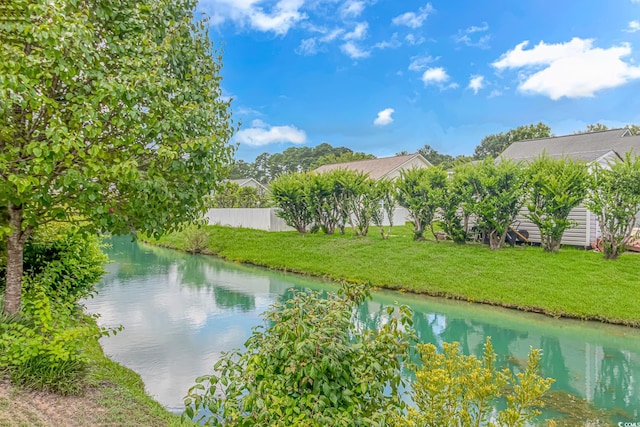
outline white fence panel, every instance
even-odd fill
[[[211,209],[206,213],[205,217],[210,225],[217,225],[247,228],[269,231],[291,231],[295,229],[288,226],[283,219],[277,217],[275,208],[218,208]],[[406,223],[407,213],[406,209],[402,208],[396,208],[393,217],[393,225],[403,225]],[[385,225],[388,225],[388,220],[385,215]]]

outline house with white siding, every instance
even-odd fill
[[[634,155],[640,155],[640,136],[633,136],[628,129],[616,129],[605,131],[520,141],[514,143],[504,150],[500,158],[526,162],[531,161],[544,153],[552,158],[569,158],[591,164],[598,163],[606,168],[610,162],[622,160],[628,152]],[[589,248],[599,236],[599,229],[596,216],[581,204],[570,212],[569,219],[576,222],[577,226],[566,230],[562,240],[562,244]],[[520,230],[527,230],[529,234],[529,240],[533,242],[540,242],[540,233],[538,228],[522,215],[528,212],[525,207],[516,219],[516,228]]]

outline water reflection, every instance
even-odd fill
[[[99,286],[99,296],[87,302],[88,310],[102,314],[101,324],[111,326],[124,324],[125,331],[102,341],[105,351],[118,361],[140,373],[149,392],[170,409],[180,412],[184,395],[196,376],[209,372],[222,352],[241,347],[255,326],[262,322],[260,316],[274,301],[290,297],[290,288],[336,289],[332,285],[307,278],[224,262],[211,257],[191,256],[164,249],[133,243],[128,239],[114,239],[109,255],[114,262],[107,267],[110,272]],[[421,341],[433,343],[439,347],[446,341],[458,341],[466,354],[481,355],[486,337],[490,335],[501,364],[508,366],[518,366],[525,363],[530,347],[543,348],[542,367],[545,375],[556,378],[553,388],[587,400],[598,407],[617,411],[614,421],[640,421],[640,332],[629,328],[546,318],[541,316],[463,303],[389,292],[380,292],[358,309],[357,322],[361,328],[376,328],[388,321],[386,306],[407,303],[414,311],[414,325]]]

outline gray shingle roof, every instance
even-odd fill
[[[630,151],[640,156],[640,136],[632,136],[627,129],[615,129],[606,131],[562,136],[521,141],[515,142],[502,152],[501,157],[516,160],[530,160],[539,156],[544,152],[552,158],[559,158],[567,156],[576,160],[591,162],[601,157],[610,151],[615,151],[621,158]]]
[[[352,170],[367,173],[371,179],[377,180],[387,175],[391,172],[399,168],[413,159],[419,156],[427,165],[431,164],[418,153],[414,154],[374,159],[323,165],[313,171],[316,173],[323,173],[334,170],[343,169]]]

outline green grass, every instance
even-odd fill
[[[309,234],[301,235],[295,232],[267,232],[256,230],[215,226],[207,226],[204,230],[210,234],[207,253],[214,254],[229,260],[339,280],[358,282],[369,282],[379,287],[492,304],[551,315],[603,321],[640,327],[640,313],[635,302],[640,296],[640,257],[636,254],[624,254],[616,261],[606,261],[601,254],[573,248],[562,248],[558,254],[545,253],[538,247],[525,246],[492,251],[480,244],[456,245],[449,241],[437,242],[432,240],[413,242],[410,226],[395,227],[389,240],[382,240],[376,229],[371,229],[369,236]],[[149,242],[164,246],[183,250],[188,241],[184,233],[175,233]]]
[[[7,376],[0,372],[0,425],[12,427],[25,426],[113,426],[126,427],[149,426],[189,426],[194,424],[187,422],[181,423],[179,416],[169,412],[144,392],[144,385],[138,374],[111,360],[105,356],[99,342],[96,340],[88,343],[86,350],[89,357],[88,376],[81,388],[81,393],[76,396],[63,396],[48,392],[30,390],[25,387],[9,386]]]
[[[111,360],[104,355],[100,346],[97,342],[90,346],[89,351],[91,358],[91,372],[89,382],[98,390],[96,402],[103,410],[97,423],[101,425],[115,425],[125,427],[132,427],[144,425],[163,426],[185,426],[194,425],[190,423],[181,423],[179,416],[169,412],[145,392],[144,385],[139,375],[127,368]]]

